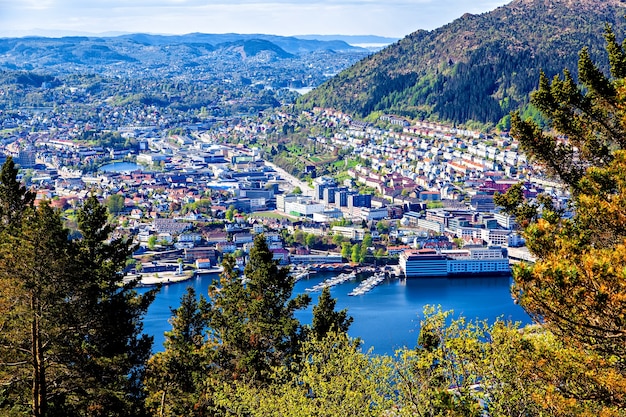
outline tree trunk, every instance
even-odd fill
[[[31,343],[33,370],[32,393],[32,413],[33,417],[44,417],[46,413],[46,392],[45,369],[44,356],[41,339],[40,318],[38,308],[38,300],[33,296],[31,299],[31,307],[33,315],[31,326]]]
[[[162,417],[164,416],[164,409],[165,405],[166,395],[167,388],[164,388],[163,390],[160,407],[160,411],[159,416]]]

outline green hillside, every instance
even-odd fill
[[[320,106],[336,108],[363,118],[377,110],[417,118],[425,118],[457,123],[464,123],[470,120],[495,124],[512,110],[522,107],[527,103],[529,93],[537,87],[538,73],[542,68],[550,78],[567,67],[576,74],[578,54],[583,47],[589,47],[592,59],[605,66],[604,41],[603,37],[605,23],[611,24],[618,35],[626,32],[626,5],[618,0],[593,1],[589,0],[516,0],[509,4],[482,15],[467,14],[447,25],[432,31],[417,31],[379,52],[364,59],[336,76],[299,100],[304,107]]]

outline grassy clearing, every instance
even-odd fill
[[[296,219],[293,217],[283,213],[279,213],[275,211],[266,211],[262,212],[255,212],[249,215],[250,218],[262,218],[283,219],[291,220]]]

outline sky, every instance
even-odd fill
[[[270,1],[254,0],[0,0],[0,37],[16,37],[35,34],[49,36],[76,34],[151,33],[155,34],[214,33],[248,33],[273,34],[287,36],[312,34],[335,35],[376,35],[397,38],[401,38],[419,29],[431,30],[450,22],[466,13],[478,14],[492,10],[509,2],[501,0],[274,0]]]

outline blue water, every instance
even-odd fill
[[[455,318],[461,315],[469,319],[487,319],[492,322],[499,317],[528,324],[532,321],[524,310],[513,302],[509,289],[511,282],[510,277],[482,277],[484,278],[424,279],[417,279],[385,281],[367,294],[360,296],[348,296],[349,292],[357,286],[358,282],[348,282],[331,289],[332,296],[337,299],[337,309],[347,308],[354,321],[349,330],[350,336],[362,338],[364,351],[372,348],[376,354],[393,354],[396,349],[402,347],[415,347],[419,331],[419,322],[425,305],[441,305],[443,310],[454,310]],[[170,307],[177,307],[188,285],[192,285],[198,294],[207,294],[207,289],[213,279],[218,279],[217,274],[194,279],[183,283],[171,284],[162,288],[144,320],[144,332],[154,336],[154,351],[163,350],[164,332],[172,329],[168,321],[171,316]],[[303,292],[308,288],[320,282],[329,275],[314,276],[307,280],[302,280],[295,284],[294,294]],[[296,315],[302,323],[312,323],[312,304],[316,304],[319,294],[313,293],[311,306],[305,311],[300,311]]]
[[[113,163],[107,164],[100,167],[99,170],[105,172],[116,172],[114,173],[129,172],[139,170],[143,170],[142,166],[135,163],[127,162],[115,162]]]

